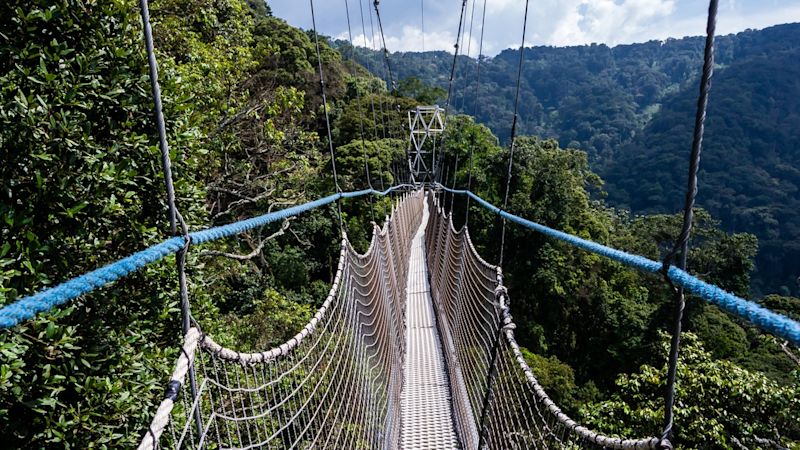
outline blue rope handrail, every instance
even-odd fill
[[[86,294],[126,276],[135,271],[183,248],[185,242],[183,237],[173,237],[127,257],[17,301],[0,309],[0,329],[11,327],[42,312]],[[764,330],[800,346],[800,323],[761,306],[756,303],[739,297],[673,266],[668,271],[669,278],[678,285],[731,313],[747,320]],[[486,209],[506,219],[572,245],[645,272],[657,274],[661,269],[661,263],[641,256],[632,254],[559,231],[509,213],[493,205],[470,191],[450,189],[437,183],[438,187],[454,194],[467,195]],[[310,202],[249,219],[190,233],[191,242],[198,244],[231,236],[329,204],[341,198],[355,198],[370,194],[385,195],[395,190],[410,186],[403,184],[380,191],[371,189],[333,194]]]
[[[726,291],[719,287],[703,281],[681,269],[671,265],[667,276],[677,285],[730,313],[745,319],[765,331],[789,341],[796,346],[800,346],[800,323],[763,307],[752,301],[744,299]],[[454,190],[436,182],[436,186],[454,194],[467,195],[488,210],[522,226],[562,241],[570,245],[605,257],[641,271],[659,274],[663,264],[645,257],[628,253],[560,231],[509,213],[495,206],[468,190]]]
[[[167,256],[176,253],[185,246],[184,237],[173,237],[162,242],[135,253],[127,257],[29,296],[24,297],[0,309],[0,329],[12,327],[23,321],[33,318],[38,312],[43,312],[107,285]],[[341,198],[354,198],[372,194],[384,196],[395,190],[410,186],[405,183],[388,188],[384,191],[369,189],[358,191],[338,193],[303,204],[233,223],[190,233],[192,244],[199,244],[239,234],[245,231],[300,214],[331,203]]]

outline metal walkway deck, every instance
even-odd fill
[[[404,383],[401,394],[401,449],[456,449],[460,448],[454,427],[451,400],[451,393],[446,371],[441,342],[436,325],[429,285],[424,243],[424,234],[429,215],[427,199],[423,211],[422,223],[412,242],[407,289],[406,318],[406,353],[404,365]]]

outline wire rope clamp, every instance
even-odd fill
[[[673,450],[674,447],[668,438],[662,438],[658,443],[657,448],[661,450]]]
[[[177,399],[182,385],[180,381],[176,380],[171,380],[167,385],[164,396],[164,399],[169,399],[174,403]]]

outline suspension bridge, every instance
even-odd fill
[[[434,146],[429,171],[422,145],[433,131],[444,131],[447,108],[417,109],[435,113],[424,121],[421,135],[409,119],[411,144],[407,182],[381,191],[372,188],[344,193],[338,186],[333,144],[329,144],[337,193],[304,204],[219,227],[190,231],[176,209],[147,1],[140,0],[174,237],[113,263],[0,308],[0,328],[7,328],[101,288],[171,254],[177,254],[183,317],[183,337],[180,354],[160,405],[153,405],[152,423],[141,431],[140,449],[240,449],[273,448],[467,449],[578,448],[638,449],[671,448],[672,409],[684,290],[795,345],[800,345],[800,324],[687,273],[685,264],[708,90],[713,64],[713,29],[717,1],[711,0],[705,61],[692,155],[684,228],[674,250],[662,261],[654,261],[550,228],[506,211],[509,183],[502,208],[494,205],[469,190],[443,186]],[[665,428],[646,436],[607,436],[580,424],[564,413],[545,391],[529,367],[514,336],[515,325],[501,267],[485,261],[474,247],[467,225],[457,231],[440,195],[464,196],[493,213],[510,222],[641,271],[663,276],[675,288],[677,305],[665,409]],[[242,352],[220,345],[191,319],[184,269],[186,251],[194,245],[235,235],[347,199],[375,196],[394,196],[383,226],[374,225],[371,242],[363,255],[354,249],[343,226],[338,266],[328,296],[314,316],[296,335],[278,347],[257,352]],[[507,180],[511,177],[519,91],[518,81]],[[323,109],[327,112],[322,65],[316,41]],[[385,63],[391,78],[384,38]],[[375,11],[383,34],[376,0]],[[462,3],[462,22],[467,0]]]
[[[406,184],[381,192],[369,190],[336,194],[309,203],[229,225],[190,233],[187,240],[198,243],[229,236],[347,198],[398,193],[384,227],[375,226],[370,246],[363,255],[355,251],[344,233],[336,276],[326,300],[306,326],[283,345],[255,353],[245,353],[221,346],[196,326],[189,327],[165,395],[141,441],[140,450],[160,448],[200,449],[309,448],[396,448],[419,449],[471,448],[599,448],[628,449],[663,448],[666,440],[657,436],[633,438],[599,434],[569,418],[548,396],[528,366],[517,343],[501,268],[485,261],[475,249],[466,226],[457,231],[436,194],[449,188],[422,189]],[[7,327],[107,284],[184,247],[185,238],[173,238],[131,256],[0,309],[0,325]],[[700,280],[673,266],[668,273],[674,283],[790,342],[800,345],[800,324]],[[469,191],[452,192],[469,196],[485,207],[512,221],[641,270],[658,274],[661,264],[539,225],[503,211]]]

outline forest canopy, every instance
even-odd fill
[[[446,96],[437,75],[442,62],[417,67],[412,56],[393,55],[401,77],[396,91],[358,62],[376,71],[383,63],[374,54],[320,38],[332,142],[328,141],[313,34],[287,25],[258,0],[151,0],[151,10],[179,208],[191,229],[223,224],[315,199],[335,191],[329,144],[335,149],[339,183],[344,190],[387,187],[405,179],[407,110]],[[161,241],[170,234],[139,11],[134,0],[14,0],[0,4],[0,273],[0,306]],[[539,61],[534,83],[525,87],[522,134],[516,144],[509,210],[530,220],[657,260],[680,229],[680,217],[670,213],[632,215],[605,202],[603,174],[614,174],[612,163],[637,144],[642,127],[665,133],[685,120],[678,114],[668,121],[651,115],[683,102],[683,87],[695,72],[696,40],[616,48],[617,68],[625,61],[645,61],[628,70],[606,71],[612,51],[604,46],[568,49],[572,63],[556,49],[538,49],[529,58]],[[173,256],[117,283],[0,333],[0,441],[9,448],[120,448],[136,446],[162,397],[181,338]],[[665,337],[670,324],[671,292],[660,278],[642,274],[525,229],[509,226],[504,267],[519,339],[534,374],[567,412],[607,433],[650,434],[660,426]],[[197,323],[220,343],[247,351],[279,345],[297,332],[321,304],[333,278],[340,236],[334,205],[188,252],[189,295]],[[693,297],[687,305],[687,342],[678,382],[678,445],[684,448],[731,448],[733,440],[755,448],[765,440],[789,447],[800,445],[798,367],[785,343]],[[509,85],[491,77],[480,87],[480,108],[456,85],[455,110],[478,115],[451,113],[444,138],[447,185],[470,188],[491,203],[501,204],[508,161],[507,134]],[[709,202],[697,214],[689,267],[704,278],[742,296],[748,295],[759,245],[778,245],[793,230],[769,211],[741,213],[775,226],[765,242],[760,229],[732,228],[717,206]],[[451,198],[458,227],[469,216],[469,229],[482,256],[497,261],[501,224],[496,216],[461,197]],[[364,251],[375,222],[386,216],[392,198],[343,201],[343,217],[353,246]],[[767,42],[791,52],[797,34],[786,28],[786,39],[747,33],[721,46],[721,64],[734,63],[732,54],[754,55]],[[762,304],[792,317],[800,317],[800,300],[789,292],[763,297]],[[796,175],[781,153],[796,140],[788,135],[770,154],[777,174]],[[758,192],[768,202],[783,188],[787,216],[796,195],[787,181]],[[517,58],[508,50],[491,61],[498,77]],[[613,103],[581,115],[578,100],[599,103],[606,96]],[[608,192],[621,198],[626,187],[620,178],[609,180]],[[768,112],[778,114],[791,102],[776,101]],[[553,139],[555,129],[574,130],[566,139]],[[631,93],[634,78],[650,80]],[[587,76],[590,72],[605,73],[601,81]],[[741,209],[758,209],[743,199]]]

